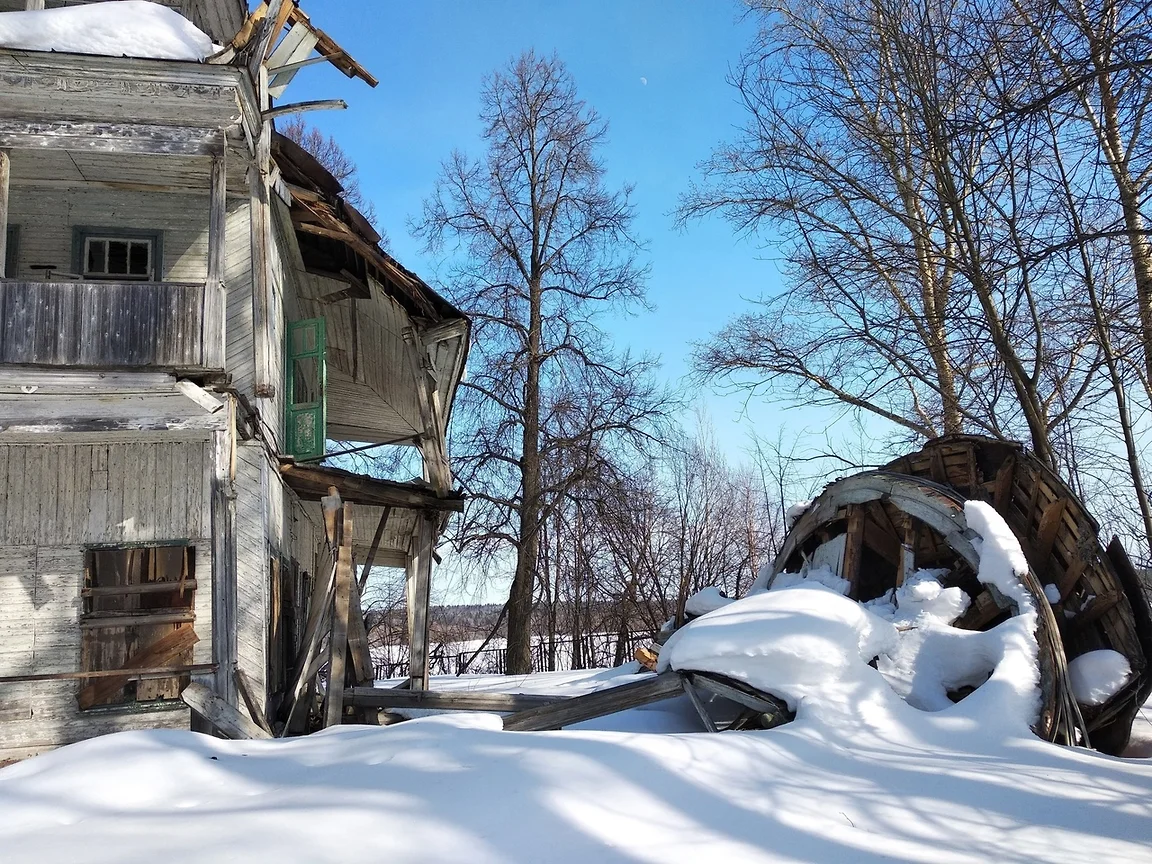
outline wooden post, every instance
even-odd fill
[[[350,505],[344,504],[343,508],[333,603],[333,623],[329,646],[329,660],[328,685],[325,709],[325,728],[340,724],[343,712],[343,697],[347,654],[352,573],[353,526]]]
[[[854,599],[858,596],[857,584],[863,547],[864,521],[864,509],[862,505],[850,503],[847,507],[847,523],[845,548],[840,576],[851,584],[849,596]]]
[[[10,157],[7,150],[0,149],[0,279],[6,278],[7,237],[9,218]]]
[[[219,153],[213,156],[211,167],[209,225],[207,275],[207,280],[210,285],[222,283],[225,266],[226,175],[226,147],[222,147]]]
[[[409,690],[428,690],[428,615],[430,599],[430,586],[433,540],[430,514],[420,512],[413,538],[406,569],[406,595],[408,611],[409,639]]]

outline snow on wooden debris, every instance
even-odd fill
[[[18,49],[134,58],[200,61],[219,50],[208,36],[171,8],[142,0],[114,0],[108,2],[41,10],[0,13],[0,47]]]

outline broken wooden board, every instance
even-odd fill
[[[417,691],[406,689],[366,687],[351,687],[344,692],[344,703],[359,708],[398,709],[435,709],[457,711],[519,712],[568,701],[574,697],[563,697],[521,694],[439,691]]]
[[[226,702],[208,687],[195,682],[188,685],[181,694],[181,698],[190,708],[203,717],[225,737],[233,740],[254,739],[272,739],[271,735],[246,716],[237,708]]]
[[[185,625],[175,629],[143,650],[138,652],[124,662],[122,669],[129,674],[123,677],[104,677],[80,690],[77,696],[78,705],[83,710],[93,706],[125,686],[133,671],[152,667],[162,667],[173,663],[186,651],[191,648],[200,640],[191,625]]]
[[[529,709],[504,717],[503,729],[513,731],[540,731],[560,729],[566,726],[625,710],[638,707],[677,696],[683,692],[683,681],[678,673],[669,671],[649,678],[571,698],[560,703]]]

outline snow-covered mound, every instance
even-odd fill
[[[200,61],[219,50],[208,36],[171,8],[142,0],[115,0],[107,2],[42,10],[0,13],[0,47],[30,50],[155,59]]]
[[[1111,649],[1102,649],[1083,654],[1070,661],[1068,666],[1070,683],[1073,694],[1078,702],[1083,705],[1101,705],[1121,690],[1131,678],[1131,667],[1127,657]]]

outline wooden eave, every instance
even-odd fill
[[[330,487],[335,487],[344,501],[354,504],[445,512],[463,512],[464,500],[462,494],[454,492],[440,498],[428,487],[419,483],[404,483],[365,476],[335,468],[297,463],[289,458],[282,457],[280,461],[280,473],[286,484],[301,500],[318,501],[329,494]]]
[[[277,133],[273,137],[273,156],[291,196],[291,216],[308,267],[307,238],[320,237],[341,244],[362,261],[367,272],[380,282],[391,296],[397,300],[414,316],[435,323],[450,319],[467,320],[466,316],[437,293],[414,273],[408,270],[379,247],[379,236],[360,212],[341,197],[343,187],[314,157],[290,139]],[[326,274],[355,284],[355,280],[340,276],[335,268],[329,267]]]

